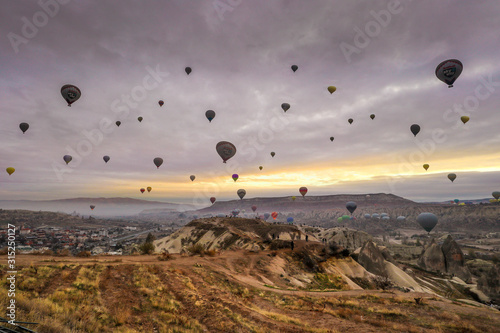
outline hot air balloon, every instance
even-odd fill
[[[341,216],[339,217],[338,217],[337,221],[340,222],[344,221],[343,220],[342,216]]]
[[[411,132],[414,134],[415,138],[416,136],[420,131],[420,126],[418,124],[414,124],[410,126],[410,128]]]
[[[264,213],[264,220],[266,220],[270,217],[270,213]]]
[[[496,199],[498,199],[496,200],[500,199],[500,191],[494,191],[493,193],[492,191],[492,196]]]
[[[327,89],[330,93],[331,94],[336,91],[336,87],[334,86],[329,86]]]
[[[352,124],[353,123],[353,119],[351,118],[348,119],[349,124]]]
[[[252,205],[251,208],[254,213],[257,209],[257,206],[256,205]]]
[[[421,225],[422,229],[423,227],[429,234],[432,230],[436,225],[438,221],[438,220],[437,216],[431,213],[425,212],[418,215],[417,220],[417,222]]]
[[[95,207],[95,205],[90,205],[91,210],[93,210]]]
[[[240,210],[239,209],[235,209],[231,211],[231,214],[236,217],[240,212]]]
[[[294,201],[296,200],[296,196],[292,196],[291,198],[293,202]]]
[[[334,141],[334,137],[330,137],[330,141],[334,142],[332,141]]]
[[[196,177],[194,176],[196,175],[191,175],[190,177],[191,181],[194,181]]]
[[[232,179],[236,182],[239,177],[238,174],[233,174],[232,177]]]
[[[371,215],[369,214],[364,214],[364,217],[367,219],[371,219]]]
[[[216,115],[215,111],[211,110],[207,110],[205,114],[206,117],[209,121],[210,122],[214,119]]]
[[[188,76],[192,71],[193,70],[189,67],[187,67],[186,66],[185,71]]]
[[[370,117],[372,120],[375,118],[375,114],[371,114]]]
[[[274,219],[276,219],[278,215],[278,213],[276,212],[272,212],[271,215],[273,218]]]
[[[458,204],[460,200],[459,199],[455,199],[453,200],[455,204]]]
[[[342,218],[342,220],[349,220],[351,217],[348,215],[343,215]]]
[[[402,221],[403,221],[407,218],[404,216],[398,216],[396,220],[401,222]]]
[[[275,152],[271,152],[270,154],[273,158],[275,156]]]
[[[150,187],[147,187],[147,191],[150,192],[151,192],[152,188],[153,187],[148,186]]]
[[[263,166],[259,166],[259,170],[262,170],[263,168]]]
[[[462,115],[461,120],[464,124],[468,122],[470,119],[468,116],[463,116]]]
[[[141,193],[144,193],[145,191],[144,187],[143,189],[142,187],[140,190]]]
[[[426,171],[428,170],[429,166],[429,164],[424,164],[423,167]]]
[[[6,170],[6,172],[10,175],[11,175],[15,172],[15,168],[11,167],[7,167]]]
[[[106,164],[110,159],[110,157],[106,155],[107,156],[103,156],[103,160],[105,161]]]
[[[226,141],[220,141],[216,146],[216,150],[217,152],[223,160],[223,164],[224,163],[235,155],[236,151],[236,147],[231,143]]]
[[[243,198],[246,194],[246,190],[242,189],[239,189],[237,192],[237,194],[242,201]]]
[[[65,155],[63,158],[63,160],[67,163],[65,164],[70,164],[68,163],[72,160],[72,156],[68,155]]]
[[[292,217],[288,217],[287,219],[287,223],[292,224],[293,224],[294,220],[294,218]]]
[[[299,190],[300,194],[304,197],[308,191],[309,190],[305,187],[300,187]]]
[[[29,124],[27,123],[23,123],[25,122],[21,123],[20,123],[19,127],[23,133],[24,134],[29,128]]]
[[[65,99],[69,106],[76,101],[81,97],[81,92],[79,88],[73,85],[64,85],[61,89],[61,93],[64,99]]]
[[[141,122],[142,122],[143,118],[141,115],[139,118],[138,116],[138,121]]]
[[[154,163],[157,167],[158,169],[163,163],[163,159],[159,157],[155,157],[153,161]]]
[[[347,210],[352,214],[353,214],[353,213],[356,209],[357,208],[357,204],[355,202],[351,201],[349,202],[347,202],[346,205]]]
[[[286,103],[283,103],[281,106],[281,107],[284,111],[285,113],[289,108],[290,110],[290,104]]]
[[[376,213],[374,213],[373,215],[372,213],[372,218],[378,218],[376,219],[380,218],[380,215]]]
[[[159,104],[161,108],[164,104],[164,101],[163,100],[159,100],[158,104]]]
[[[213,205],[216,200],[216,198],[215,197],[211,197],[210,200],[210,201]]]
[[[115,123],[117,126],[118,128],[121,124],[121,121],[116,121],[116,123]]]
[[[295,71],[299,68],[298,67],[297,65],[292,65],[291,68],[293,72],[297,72]]]
[[[451,173],[449,174],[448,175],[448,179],[449,179],[453,182],[456,178],[457,177],[456,174],[452,173]]]
[[[435,73],[438,79],[442,81],[447,84],[449,88],[453,87],[453,84],[460,75],[463,69],[463,65],[459,60],[455,59],[451,59],[441,62],[436,68]]]

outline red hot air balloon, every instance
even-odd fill
[[[142,188],[140,189],[141,193],[144,193],[146,191],[144,190],[146,189]]]
[[[309,190],[305,187],[301,187],[299,190],[300,194],[304,197],[308,191]]]
[[[210,200],[213,205],[216,200],[216,198],[215,197],[211,197]]]
[[[278,213],[276,212],[272,212],[271,215],[273,218],[274,219],[276,219],[278,215]]]
[[[164,101],[163,100],[159,100],[158,104],[159,104],[161,108],[164,104]]]
[[[257,209],[257,206],[256,205],[252,205],[251,208],[254,213]]]

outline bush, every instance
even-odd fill
[[[196,254],[200,255],[204,255],[205,254],[205,250],[204,246],[198,243],[199,244],[195,244],[187,248],[187,251],[189,251],[191,255],[196,255]]]
[[[158,257],[158,260],[163,261],[171,260],[172,259],[172,255],[167,252],[165,252],[161,253]]]
[[[89,257],[91,256],[91,252],[89,251],[82,251],[78,253],[77,252],[76,257]]]
[[[154,244],[149,242],[144,242],[139,248],[142,254],[152,254],[154,252],[155,248]]]

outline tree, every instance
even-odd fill
[[[147,237],[145,241],[145,243],[153,243],[154,240],[156,240],[155,236],[152,235],[152,233],[148,233]]]
[[[154,244],[151,242],[145,242],[139,247],[142,254],[152,254],[154,252],[155,248]]]

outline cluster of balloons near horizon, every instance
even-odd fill
[[[153,187],[148,187],[145,189],[146,188],[142,188],[141,187],[140,192],[143,193],[147,190],[147,192],[151,192],[152,188]]]

